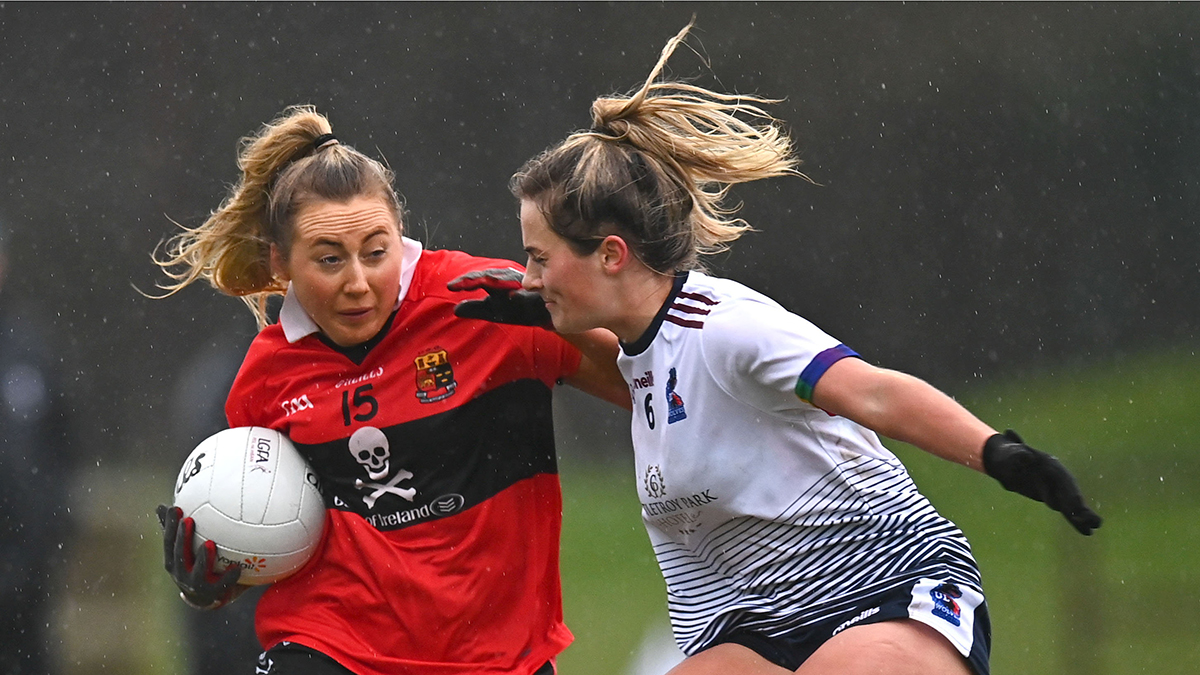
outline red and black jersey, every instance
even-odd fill
[[[271,586],[258,603],[257,635],[266,648],[285,640],[316,648],[360,675],[504,673],[530,674],[565,648],[573,638],[562,620],[559,562],[561,499],[551,421],[551,386],[578,369],[580,353],[551,331],[455,318],[452,308],[465,295],[446,290],[446,282],[468,271],[514,264],[448,251],[424,251],[391,323],[366,348],[343,350],[324,342],[316,332],[289,343],[280,324],[267,327],[254,341],[230,393],[226,410],[230,426],[266,426],[287,434],[320,476],[329,517],[318,553],[300,572]]]

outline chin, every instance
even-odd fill
[[[554,317],[552,314],[552,323],[555,331],[559,333],[568,334],[572,334],[583,333],[595,327],[578,320],[573,321],[564,317]]]
[[[556,312],[551,311],[551,322],[555,331],[561,333],[566,333],[573,332],[569,320]]]

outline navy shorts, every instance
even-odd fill
[[[988,675],[991,635],[987,605],[982,595],[972,589],[935,579],[920,579],[902,586],[867,598],[829,619],[773,637],[735,627],[713,640],[705,649],[724,643],[744,645],[775,665],[794,671],[827,641],[846,628],[890,620],[911,618],[931,626],[948,639],[965,658],[976,675]]]
[[[281,642],[260,655],[255,673],[257,675],[353,675],[355,674],[324,653],[296,643]],[[534,675],[555,675],[555,668],[552,662],[548,662],[534,673]]]

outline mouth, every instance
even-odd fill
[[[365,308],[359,309],[342,310],[338,312],[339,316],[350,321],[359,321],[369,316],[372,312],[374,308]]]

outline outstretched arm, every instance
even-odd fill
[[[815,385],[811,403],[830,413],[845,417],[880,434],[915,446],[939,457],[967,466],[980,472],[984,471],[982,453],[985,441],[997,432],[947,395],[925,382],[911,375],[874,366],[858,358],[843,358],[832,365]]]
[[[811,402],[830,413],[845,417],[881,434],[913,445],[942,458],[962,464],[992,476],[1006,489],[1041,502],[1062,513],[1081,534],[1089,535],[1101,525],[1101,518],[1087,506],[1073,476],[1055,457],[1027,446],[1011,429],[1000,435],[951,398],[918,378],[899,372],[878,368],[856,358],[844,358],[832,365],[815,385]]]
[[[538,294],[523,290],[521,282],[524,273],[514,268],[492,268],[469,272],[450,281],[447,287],[453,291],[486,290],[487,296],[481,299],[463,300],[456,305],[455,314],[461,318],[477,319],[500,323],[541,327],[553,332],[554,328],[544,302]],[[578,371],[565,381],[584,392],[613,403],[626,410],[633,409],[627,387],[616,364],[619,346],[615,334],[603,329],[595,329],[579,334],[560,334],[582,352],[582,358]]]

